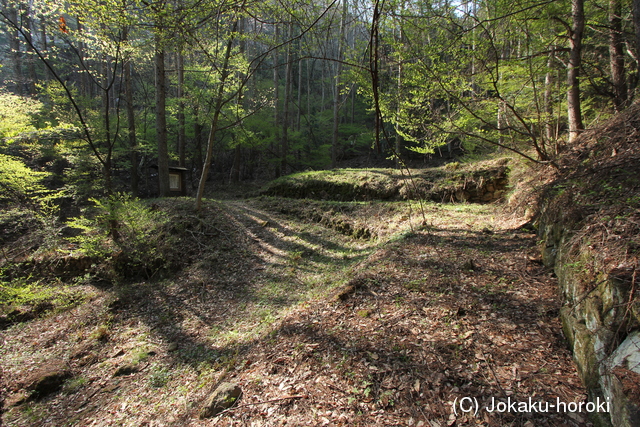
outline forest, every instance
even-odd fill
[[[15,3],[4,1],[2,15],[2,154],[30,160],[53,174],[81,196],[125,192],[146,197],[170,194],[169,166],[186,168],[191,191],[201,199],[207,179],[230,182],[278,177],[293,172],[336,167],[339,162],[369,151],[380,158],[420,159],[447,144],[458,144],[470,152],[496,147],[541,162],[549,162],[587,126],[625,108],[634,97],[638,76],[638,6],[624,1],[594,2],[474,1],[285,3],[241,2],[74,2],[63,6],[49,2]]]
[[[640,307],[636,289],[640,240],[640,103],[640,0],[265,0],[75,0],[71,2],[0,0],[0,365],[0,425],[414,425],[427,427],[461,425],[634,425],[640,412]],[[584,411],[470,414],[455,405],[464,397],[490,403],[492,398],[589,403],[612,400],[605,414]]]

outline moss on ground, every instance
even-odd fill
[[[303,172],[286,176],[273,181],[266,185],[260,193],[264,195],[294,198],[304,198],[320,200],[349,201],[394,200],[429,200],[444,202],[456,200],[456,193],[463,191],[471,192],[484,188],[487,184],[500,180],[506,180],[508,173],[508,158],[468,164],[451,164],[436,168],[399,170],[393,169],[339,169],[324,171]]]

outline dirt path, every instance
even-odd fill
[[[278,425],[447,426],[457,425],[530,426],[589,425],[582,414],[534,411],[498,413],[486,411],[494,401],[575,402],[585,398],[561,333],[554,278],[536,261],[535,235],[510,230],[499,218],[497,207],[472,205],[427,205],[421,215],[405,204],[309,204],[304,208],[285,200],[257,199],[212,205],[206,224],[190,231],[192,245],[201,245],[202,256],[173,278],[87,290],[92,296],[75,308],[5,330],[6,344],[1,351],[6,382],[15,387],[9,399],[15,404],[20,377],[54,360],[63,361],[73,375],[58,394],[10,407],[3,417],[7,426],[55,425],[272,426]],[[238,406],[216,418],[201,421],[196,415],[212,387],[221,380],[238,382],[243,391]],[[479,402],[478,415],[454,412],[454,401]],[[366,228],[374,238],[355,238],[352,231]],[[115,375],[122,366],[134,366],[127,375]]]
[[[527,401],[550,403],[582,401],[585,397],[560,329],[555,281],[536,258],[534,235],[501,229],[490,208],[484,214],[430,205],[427,214],[432,226],[386,243],[346,272],[348,281],[330,296],[313,301],[288,314],[266,340],[258,341],[242,358],[241,368],[231,372],[226,379],[238,382],[243,388],[243,400],[239,407],[222,416],[215,425],[414,425],[435,426],[458,425],[532,426],[549,425],[589,425],[584,414],[533,411],[489,412],[492,402]],[[477,400],[481,410],[476,416],[453,412],[454,401],[467,397]],[[263,211],[255,221],[273,221]],[[236,203],[235,208],[250,212],[248,206]]]

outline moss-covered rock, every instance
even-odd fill
[[[591,414],[598,425],[633,426],[640,425],[640,407],[637,402],[640,391],[640,312],[636,289],[638,285],[637,274],[640,266],[636,241],[640,231],[640,165],[638,161],[640,137],[630,140],[628,130],[634,128],[633,136],[640,132],[639,103],[601,129],[584,134],[572,152],[559,159],[555,178],[547,187],[538,219],[538,229],[544,263],[554,268],[559,280],[560,293],[564,306],[560,313],[564,332],[571,346],[579,373],[588,391],[590,399],[608,399],[611,412]],[[620,134],[619,129],[628,129],[624,136]]]

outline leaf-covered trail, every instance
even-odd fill
[[[496,399],[575,402],[585,397],[561,332],[554,278],[537,261],[534,235],[515,230],[501,221],[500,208],[488,205],[424,205],[424,217],[417,206],[404,203],[338,203],[262,198],[208,204],[201,216],[194,216],[187,202],[166,200],[161,207],[182,221],[177,230],[184,229],[185,268],[173,276],[144,282],[86,287],[87,300],[76,307],[14,326],[4,331],[5,345],[0,350],[4,371],[4,388],[10,391],[3,420],[9,426],[69,425],[256,426],[297,425],[430,426],[564,426],[589,425],[583,415],[555,412],[454,414],[452,403],[468,396],[484,406]],[[25,376],[54,364],[63,364],[71,375],[61,392],[18,405]],[[202,420],[197,416],[210,391],[220,381],[236,381],[244,391],[236,407],[215,418]]]
[[[279,322],[268,338],[256,342],[226,379],[239,382],[244,390],[241,405],[216,419],[216,425],[413,425],[438,426],[453,425],[554,425],[588,425],[584,414],[528,412],[489,413],[492,401],[506,401],[563,402],[583,401],[585,397],[561,332],[554,278],[539,264],[534,247],[535,235],[500,228],[492,208],[445,207],[430,204],[426,211],[431,226],[380,245],[376,252],[344,272],[347,282],[328,295],[297,308]],[[481,409],[477,415],[454,413],[453,402],[465,397],[476,398]],[[266,228],[275,221],[263,211],[252,217]],[[305,259],[318,255],[312,251],[303,253],[298,261],[308,267]],[[282,235],[296,236],[284,227]],[[251,210],[245,205],[236,205],[235,209]]]

